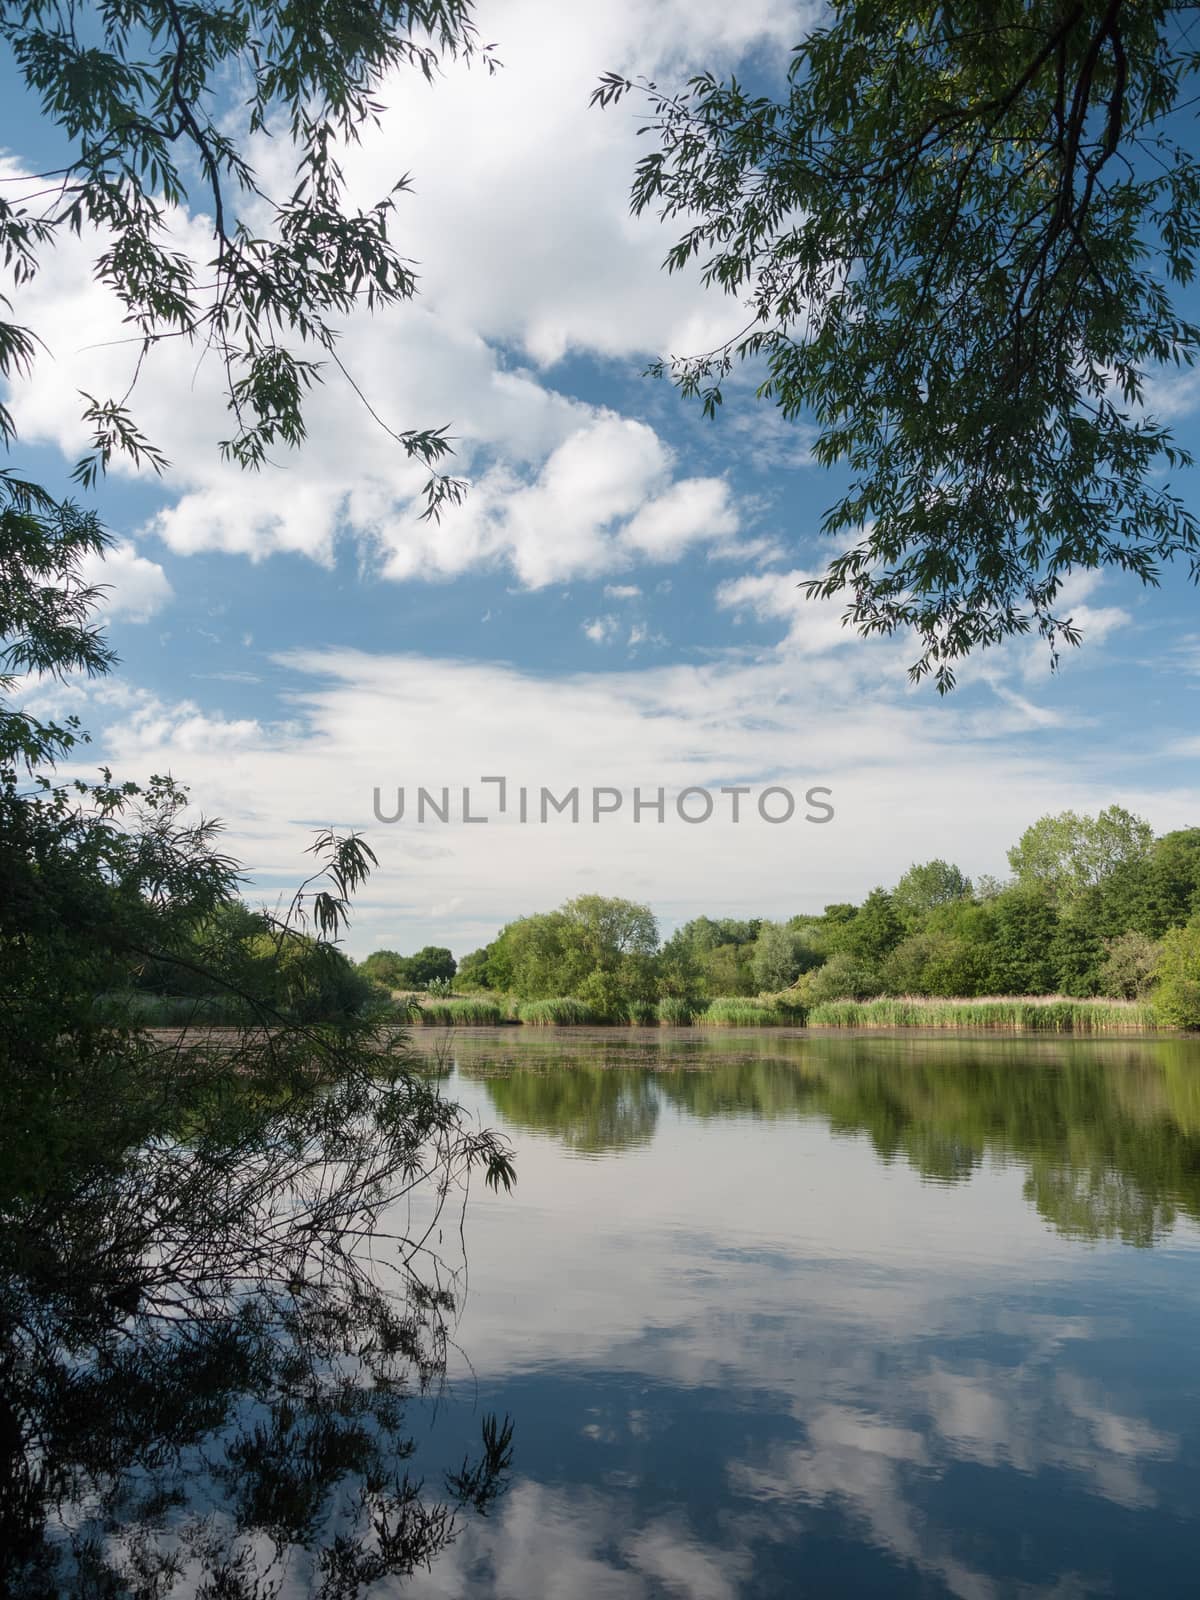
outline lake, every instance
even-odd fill
[[[1184,1040],[1078,1040],[619,1030],[561,1033],[524,1028],[417,1034],[415,1048],[447,1073],[446,1092],[514,1141],[520,1178],[513,1196],[473,1193],[464,1226],[469,1280],[447,1396],[431,1409],[422,1448],[447,1458],[477,1430],[480,1411],[507,1413],[515,1426],[509,1487],[486,1517],[469,1513],[455,1542],[402,1588],[405,1595],[567,1600],[797,1596],[1178,1596],[1195,1592],[1200,1402],[1200,1043]]]

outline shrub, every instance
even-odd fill
[[[1115,998],[1142,999],[1149,994],[1162,951],[1160,944],[1143,934],[1131,930],[1105,941],[1105,956],[1099,968],[1099,987],[1102,994]]]
[[[1154,1012],[1161,1025],[1190,1029],[1200,1028],[1200,923],[1193,921],[1182,927],[1168,930],[1163,939],[1155,974],[1156,980],[1152,998]]]
[[[877,973],[847,951],[835,952],[823,966],[804,976],[797,986],[797,994],[801,1002],[811,1006],[838,999],[868,999],[883,992],[883,985]]]

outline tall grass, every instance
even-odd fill
[[[517,1019],[524,1024],[534,1026],[570,1026],[593,1025],[610,1020],[580,1000],[572,997],[555,998],[522,1002],[517,1008]]]
[[[1155,1027],[1152,1007],[1145,1002],[1075,999],[1060,996],[1028,997],[988,997],[962,1000],[913,997],[883,998],[859,1002],[850,1000],[824,1002],[813,1007],[808,1016],[808,1025],[850,1028],[900,1028],[907,1027],[1084,1033],[1118,1031],[1149,1031]]]
[[[699,1020],[707,1005],[706,1001],[676,996],[668,996],[659,1000],[657,1007],[657,1019],[661,1026],[688,1026]]]
[[[704,1012],[695,1018],[698,1026],[729,1027],[800,1026],[804,1021],[803,1007],[782,1003],[775,997],[760,999],[745,997],[730,998],[715,998],[709,1002]]]
[[[505,1019],[502,1008],[498,1001],[473,997],[444,1000],[426,1000],[412,1010],[411,1016],[417,1024],[427,1026],[489,1026],[498,1024]]]
[[[630,1000],[624,1004],[625,1019],[631,1026],[653,1026],[659,1021],[658,1006],[653,1000]]]

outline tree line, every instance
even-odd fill
[[[573,995],[603,1014],[672,996],[706,999],[791,991],[806,1004],[893,994],[966,998],[994,994],[1142,999],[1152,994],[1164,1023],[1200,1027],[1200,827],[1155,834],[1147,821],[1114,804],[1091,817],[1068,810],[1036,820],[1007,853],[1011,878],[970,880],[956,864],[939,859],[911,865],[891,887],[877,886],[859,903],[842,902],[783,920],[698,916],[661,941],[652,909],[625,899],[589,894],[573,898],[558,909],[515,918],[487,945],[454,962],[449,950],[430,946],[410,958],[379,950],[359,965],[362,974],[393,987],[436,985],[508,993],[526,1001]]]

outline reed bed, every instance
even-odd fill
[[[503,1007],[497,1001],[474,998],[457,998],[445,1000],[424,1000],[410,1013],[417,1024],[425,1026],[489,1026],[501,1023],[505,1019]]]
[[[1022,997],[987,997],[961,1000],[914,997],[896,997],[861,1001],[843,1000],[814,1005],[808,1016],[808,1025],[839,1028],[888,1028],[973,1029],[1013,1031],[1090,1033],[1120,1031],[1143,1032],[1155,1029],[1153,1007],[1146,1002],[1080,999],[1060,996],[1030,996]]]
[[[754,1028],[768,1026],[799,1026],[804,1024],[803,1007],[783,1004],[771,999],[757,999],[746,997],[715,998],[709,1002],[705,1010],[693,1018],[697,1026]]]
[[[659,1020],[659,1009],[656,1002],[635,1000],[626,1002],[624,1006],[624,1019],[630,1026],[654,1026]]]
[[[531,1026],[583,1026],[607,1023],[610,1019],[572,996],[522,1002],[517,1008],[517,1019],[523,1024]]]
[[[659,1000],[657,1007],[657,1021],[664,1026],[689,1026],[698,1021],[707,1006],[707,1001],[675,996],[669,996]]]

